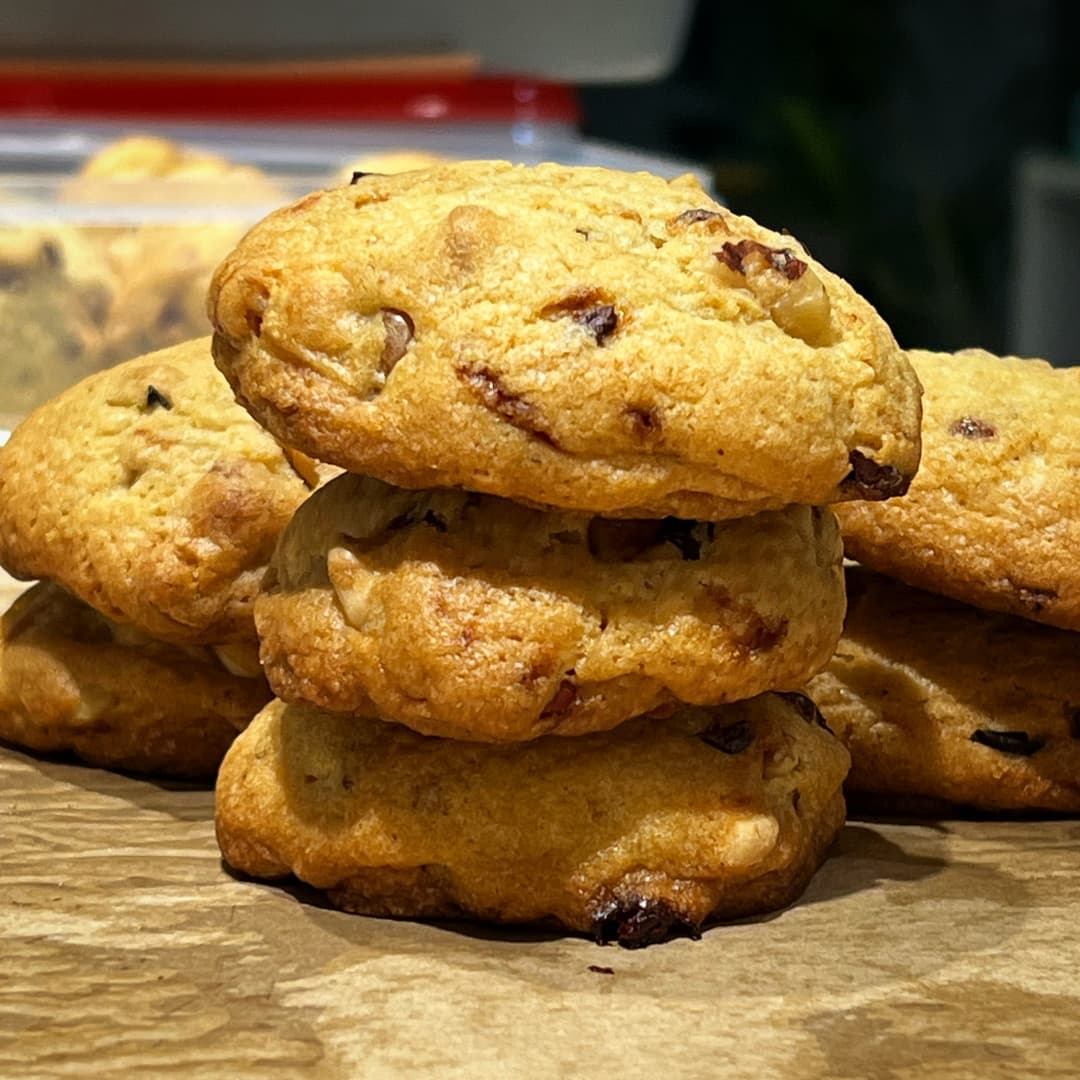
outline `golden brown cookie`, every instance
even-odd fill
[[[913,352],[909,355],[925,387],[924,455],[919,474],[905,498],[885,505],[849,504],[837,507],[849,555],[865,565],[912,585],[981,607],[1003,611],[1069,629],[1080,629],[1080,369],[1053,369],[1044,361],[994,356],[978,349],[952,354]]]
[[[799,506],[718,524],[677,520],[610,520],[577,513],[533,510],[502,499],[453,490],[409,491],[347,473],[324,487],[299,509],[283,536],[255,612],[267,678],[280,698],[337,711],[396,720],[428,735],[512,742],[550,733],[573,735],[604,729],[677,700],[711,705],[776,689],[798,689],[829,660],[842,629],[844,602],[840,539],[831,513]]]
[[[800,695],[768,695],[712,710],[685,708],[668,717],[632,720],[613,731],[570,739],[547,737],[523,744],[491,746],[421,736],[400,725],[354,720],[273,701],[236,741],[221,767],[217,789],[217,834],[225,859],[235,870],[266,879],[294,873],[348,911],[393,917],[459,917],[502,923],[549,921],[629,946],[649,945],[680,932],[697,933],[702,923],[780,908],[800,895],[844,820],[842,785],[849,759],[841,744],[816,721],[812,703]]]
[[[37,751],[71,751],[93,764],[158,775],[199,779],[212,777],[230,742],[271,696],[250,648],[246,657],[235,646],[220,653],[208,648],[174,646],[158,642],[111,622],[54,584],[40,583],[18,598],[0,622],[0,738]]]
[[[175,642],[216,644],[254,638],[252,601],[278,535],[317,478],[299,457],[287,454],[234,401],[227,385],[213,366],[206,338],[140,358],[89,377],[29,415],[0,451],[0,564],[19,578],[51,578],[115,621],[133,624],[150,635]]]
[[[902,493],[916,469],[919,450],[919,387],[909,365],[874,308],[791,240],[724,209],[691,178],[674,181],[601,169],[471,162],[390,176],[364,176],[356,185],[313,194],[258,224],[217,270],[210,294],[215,356],[243,403],[284,442],[347,469],[408,487],[458,486],[527,502],[622,516],[724,519],[795,503],[820,504],[845,497],[882,498]]]
[[[864,570],[849,570],[849,610],[844,636],[828,669],[811,681],[809,689],[831,726],[852,752],[849,791],[937,800],[989,809],[1080,811],[1080,636],[1001,614],[991,613],[913,589]]]

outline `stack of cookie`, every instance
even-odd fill
[[[236,404],[212,362],[208,337],[128,362],[89,377],[29,415],[0,451],[0,565],[17,577],[42,579],[17,600],[0,623],[0,737],[35,750],[72,750],[91,763],[166,776],[211,779],[231,739],[271,697],[259,667],[252,610],[255,593],[278,534],[315,484],[314,463],[289,455]]]
[[[844,283],[787,240],[721,208],[692,181],[552,166],[462,163],[394,177],[360,176],[356,185],[315,194],[261,222],[217,271],[210,295],[215,357],[243,405],[283,443],[349,470],[308,499],[283,535],[255,610],[265,671],[278,697],[234,744],[218,778],[217,834],[228,863],[255,877],[297,874],[349,910],[393,916],[466,916],[495,921],[549,921],[627,944],[645,944],[714,919],[776,908],[800,893],[842,822],[847,754],[798,691],[832,654],[845,610],[840,545],[830,501],[901,494],[919,461],[919,384],[879,316]]]
[[[1080,811],[1080,568],[1080,512],[1076,481],[1080,460],[1080,369],[1052,369],[1047,363],[968,350],[953,355],[918,352],[908,354],[925,388],[924,454],[920,472],[905,498],[889,504],[838,506],[847,551],[863,565],[848,572],[850,610],[843,640],[827,671],[813,681],[811,692],[853,755],[850,789],[906,810],[938,810],[942,802],[995,810]]]

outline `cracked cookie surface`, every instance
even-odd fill
[[[900,799],[907,810],[913,799],[950,802],[988,809],[1080,812],[1080,635],[976,608],[914,589],[864,570],[849,568],[849,608],[844,635],[828,668],[810,682],[808,691],[852,754],[849,791]]]
[[[905,498],[878,505],[850,503],[836,506],[849,555],[860,563],[914,586],[972,604],[1080,631],[1080,415],[1080,369],[1055,369],[1040,360],[996,356],[977,349],[953,354],[914,351],[908,354],[925,388],[922,465]]]
[[[91,764],[156,775],[195,779],[211,779],[234,736],[271,697],[251,646],[221,649],[164,644],[110,621],[53,583],[39,583],[20,596],[0,621],[0,738],[36,751],[72,751]]]
[[[220,770],[216,800],[217,835],[226,860],[233,868],[261,879],[296,874],[346,910],[379,916],[468,918],[501,923],[546,921],[631,946],[649,945],[680,933],[696,934],[704,922],[780,908],[800,895],[844,820],[841,785],[849,760],[841,743],[818,723],[811,701],[798,695],[769,695],[709,710],[685,708],[666,718],[642,718],[605,733],[491,747],[423,736],[399,725],[355,720],[273,701],[234,743]]]
[[[211,359],[205,337],[94,374],[35,411],[20,424],[0,452],[0,563],[16,577],[53,579],[114,621],[132,624],[152,636],[181,643],[221,643],[254,638],[253,599],[278,535],[318,478],[314,464],[299,455],[289,455],[237,405]]]
[[[538,504],[627,516],[724,519],[795,503],[820,504],[845,497],[882,498],[901,493],[918,466],[919,387],[909,365],[873,308],[796,243],[718,205],[690,178],[674,181],[597,169],[470,162],[392,176],[362,176],[355,185],[315,193],[259,223],[217,270],[209,295],[215,356],[241,401],[284,442],[347,469],[407,487],[457,486]]]
[[[830,511],[799,506],[715,524],[674,519],[604,519],[581,513],[534,510],[503,499],[453,490],[410,491],[347,473],[324,486],[299,509],[281,539],[255,610],[266,674],[279,697],[337,711],[396,720],[424,733],[479,740],[501,741],[601,730],[679,700],[708,705],[752,696],[768,689],[796,690],[828,661],[840,634],[844,608],[840,539]]]

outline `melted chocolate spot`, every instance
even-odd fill
[[[631,433],[640,440],[644,441],[657,438],[662,434],[663,426],[661,413],[656,408],[637,406],[627,406],[623,411],[623,416],[625,417]]]
[[[728,242],[723,243],[721,251],[714,253],[717,258],[731,269],[741,274],[745,274],[744,261],[752,253],[763,255],[773,268],[783,274],[790,281],[796,280],[804,274],[808,265],[794,255],[790,248],[774,249],[754,240],[743,240],[736,243]]]
[[[412,318],[406,313],[396,309],[383,309],[382,318],[385,334],[385,342],[380,358],[380,370],[388,375],[407,351],[415,336],[415,328]]]
[[[586,240],[590,239],[590,234],[588,230],[583,228],[579,227],[575,228],[575,232],[580,235]]]
[[[1032,756],[1045,746],[1045,738],[1031,735],[1022,731],[1003,731],[979,728],[975,730],[970,737],[972,741],[1003,753],[1019,756]]]
[[[682,916],[666,900],[638,897],[624,900],[613,900],[599,910],[593,917],[592,930],[595,941],[599,944],[616,943],[625,948],[633,949],[661,943],[681,934],[697,939],[701,936],[699,927]]]
[[[346,775],[342,777],[341,784],[343,789],[347,791],[352,789],[354,785],[354,781],[352,777]]]
[[[540,314],[545,318],[569,316],[591,334],[598,345],[604,345],[617,328],[619,319],[618,313],[608,294],[603,290],[596,288],[579,289],[560,300],[541,309]]]
[[[445,533],[448,527],[445,519],[434,511],[429,509],[424,514],[422,521],[433,528],[439,533]]]
[[[614,305],[608,304],[574,314],[574,319],[592,334],[598,345],[605,345],[617,328],[618,322],[618,316]]]
[[[386,174],[360,170],[353,170],[349,186],[357,184],[360,180],[370,176],[381,176]]]
[[[542,712],[541,717],[561,714],[566,712],[578,702],[578,687],[574,682],[568,679],[563,679],[560,684],[554,696]]]
[[[774,691],[775,694],[789,704],[806,723],[815,723],[823,729],[832,733],[823,715],[813,700],[805,694],[794,692],[788,692]]]
[[[513,426],[528,433],[552,446],[557,446],[549,432],[545,421],[537,408],[518,394],[508,389],[500,375],[486,367],[475,368],[467,366],[459,366],[455,372],[485,407],[496,413]]]
[[[975,417],[967,416],[956,419],[949,427],[949,434],[956,436],[960,436],[970,439],[983,440],[996,438],[997,434],[996,428],[987,422]]]
[[[852,470],[840,483],[839,490],[846,495],[854,495],[859,498],[872,501],[878,501],[902,495],[908,490],[911,478],[904,475],[892,465],[880,465],[857,450],[853,450],[848,454]]]
[[[699,738],[710,746],[728,755],[736,755],[747,749],[754,740],[754,731],[749,721],[744,719],[724,725],[713,722],[699,734]]]
[[[588,971],[599,974],[610,975],[614,975],[614,970],[610,967],[592,964],[588,965]]]
[[[145,406],[147,409],[152,410],[157,407],[161,407],[167,410],[171,410],[173,406],[172,401],[152,384],[147,387]]]

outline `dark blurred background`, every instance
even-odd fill
[[[905,347],[954,348],[975,344],[998,351],[1020,348],[1056,353],[1059,362],[1080,360],[1080,349],[1067,319],[1080,277],[1080,178],[1047,167],[1032,151],[1066,152],[1080,122],[1074,103],[1080,84],[1080,5],[1062,0],[987,0],[983,2],[888,0],[871,4],[854,0],[773,0],[768,4],[724,5],[698,0],[682,58],[670,76],[650,85],[584,87],[586,134],[702,160],[714,174],[718,190],[734,209],[797,234],[824,263],[848,278],[878,306]]]

